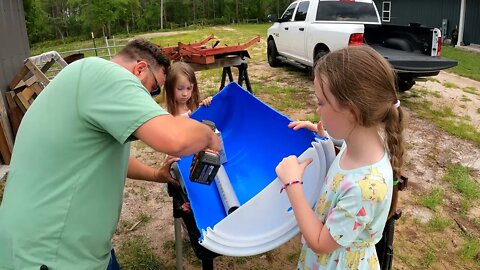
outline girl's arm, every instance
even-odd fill
[[[298,224],[301,232],[309,247],[316,253],[330,253],[341,246],[334,240],[326,226],[319,220],[307,201],[304,194],[303,189],[301,184],[294,184],[289,186],[285,189],[288,195],[290,201]],[[290,156],[283,159],[276,168],[276,172],[278,177],[284,185],[293,181],[300,180],[301,182],[305,168],[313,161],[309,159],[300,163],[299,162],[296,156]]]

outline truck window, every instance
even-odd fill
[[[282,16],[281,19],[281,21],[290,21],[292,19],[294,11],[296,7],[297,3],[292,3],[285,11]]]
[[[295,15],[294,21],[305,21],[306,19],[308,9],[309,5],[309,1],[303,1],[305,2],[300,2],[298,6],[297,11]]]
[[[373,3],[369,3],[354,1],[319,1],[316,18],[317,21],[350,21],[373,22],[378,22],[377,15]]]

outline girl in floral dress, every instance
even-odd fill
[[[275,172],[281,181],[290,201],[304,240],[297,269],[348,269],[352,270],[373,269],[380,269],[376,252],[375,245],[381,238],[391,204],[394,179],[398,179],[402,167],[404,150],[403,139],[404,116],[397,95],[395,74],[388,62],[374,50],[365,46],[355,46],[330,53],[318,60],[315,66],[314,88],[318,103],[317,112],[322,120],[316,125],[306,121],[296,121],[289,124],[292,129],[306,128],[316,132],[321,136],[326,136],[325,128],[331,138],[344,139],[344,144],[329,170],[325,179],[317,179],[324,183],[317,203],[313,210],[305,198],[301,183],[312,179],[302,179],[305,168],[311,163],[311,159],[301,162],[294,156],[285,157],[278,165]]]

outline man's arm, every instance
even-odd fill
[[[132,135],[141,140],[157,151],[165,153],[172,156],[186,156],[197,152],[206,148],[216,151],[220,151],[220,141],[217,135],[206,125],[186,117],[179,116],[175,117],[170,115],[162,115],[153,118],[141,125]]]
[[[142,180],[154,182],[166,183],[170,183],[178,185],[178,181],[173,178],[170,174],[170,167],[172,163],[180,159],[176,157],[168,157],[163,164],[161,168],[156,169],[145,164],[144,164],[137,159],[132,156],[129,157],[127,177],[131,179],[138,180]]]

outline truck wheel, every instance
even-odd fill
[[[330,52],[327,50],[319,49],[321,50],[318,50],[315,54],[314,61],[314,65],[318,60],[319,59],[321,58]]]
[[[267,54],[268,62],[271,67],[276,67],[280,66],[281,62],[277,59],[278,54],[274,40],[269,40],[268,43],[267,50]]]
[[[398,77],[397,81],[398,89],[399,92],[403,92],[407,91],[411,89],[415,83],[415,81],[411,78],[404,78]]]
[[[314,72],[315,66],[317,61],[324,56],[329,53],[328,49],[321,49],[319,50],[315,53],[313,66],[311,67],[310,72],[310,77],[313,81],[315,77],[315,70]]]

